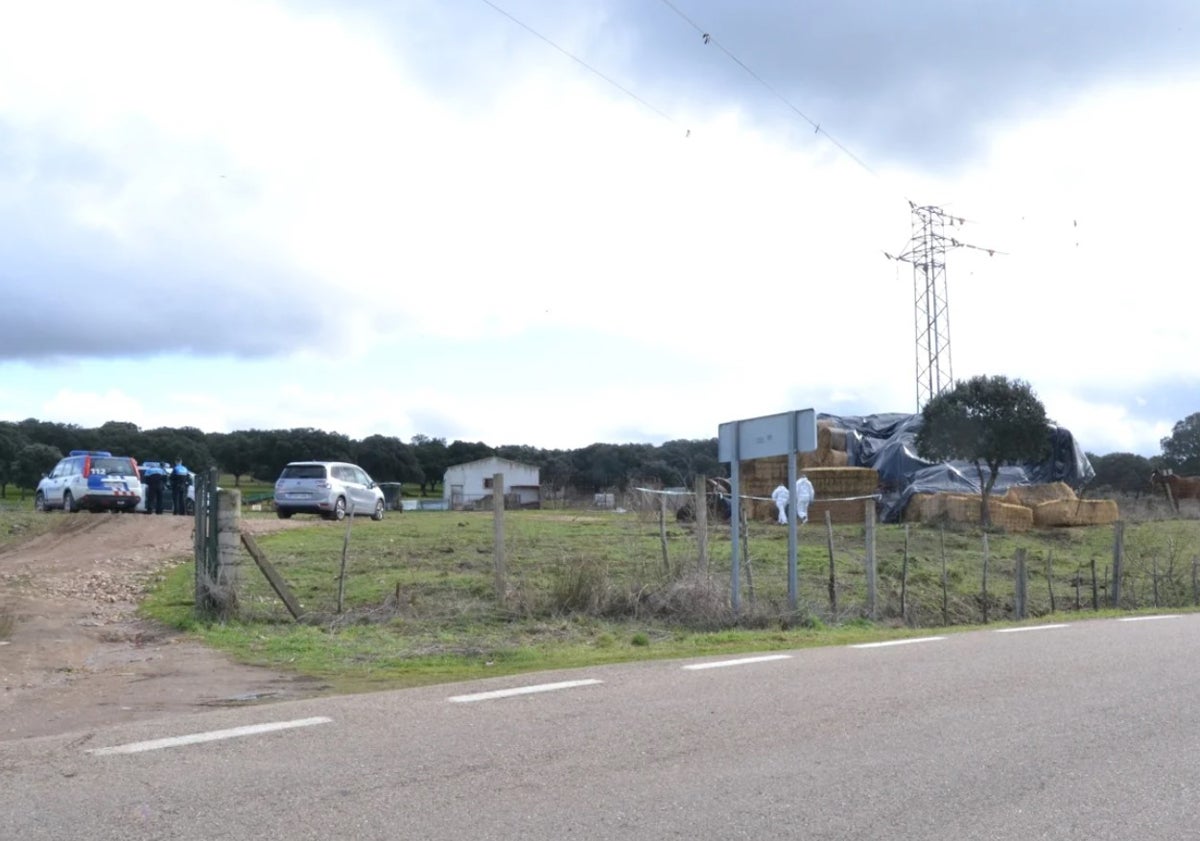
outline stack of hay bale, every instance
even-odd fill
[[[848,466],[847,440],[847,430],[834,426],[830,421],[817,421],[817,450],[810,452],[798,453],[797,460],[800,469]]]
[[[992,524],[1013,531],[1025,531],[1033,527],[1044,528],[1066,526],[1110,524],[1120,518],[1117,503],[1112,500],[1080,500],[1069,486],[1062,482],[1036,485],[1013,486],[1004,495],[988,499]],[[980,497],[976,495],[937,493],[913,495],[905,509],[904,518],[905,522],[936,522],[979,523],[981,511]]]
[[[903,515],[904,521],[920,523],[943,522],[977,524],[981,522],[981,500],[979,495],[950,493],[917,493],[910,498]],[[989,500],[988,509],[992,525],[1013,532],[1028,531],[1033,525],[1033,514],[1031,509],[1022,505],[1009,503],[1006,498],[992,496]]]
[[[1011,487],[1005,497],[1006,501],[1031,507],[1034,525],[1040,528],[1110,524],[1119,519],[1119,510],[1115,500],[1100,499],[1092,500],[1081,500],[1067,484],[1060,482],[1042,485],[1018,486]]]
[[[834,427],[826,422],[818,422],[818,447],[816,451],[797,454],[797,470],[803,471],[813,485],[816,498],[807,511],[810,522],[823,521],[826,510],[830,513],[832,523],[862,523],[864,518],[864,498],[876,494],[879,481],[878,472],[871,468],[849,467],[846,449],[846,431]],[[754,498],[747,501],[749,519],[772,522],[777,520],[777,511],[769,496],[778,485],[787,486],[787,456],[777,456],[740,463],[742,494]]]

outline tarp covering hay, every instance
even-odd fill
[[[1033,521],[1040,528],[1098,525],[1104,525],[1116,522],[1119,518],[1119,509],[1115,500],[1066,500],[1060,499],[1040,503],[1032,507]]]
[[[937,493],[933,494],[914,494],[905,510],[905,520],[909,522],[935,523],[940,522],[979,524],[981,520],[981,497],[973,495]],[[992,496],[988,505],[992,525],[1013,532],[1027,531],[1034,526],[1033,510],[1026,506],[1007,503]]]
[[[1044,502],[1059,500],[1077,500],[1077,495],[1064,481],[1043,484],[1025,485],[1013,485],[1002,498],[1004,502],[1032,507]]]

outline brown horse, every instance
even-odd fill
[[[1200,477],[1182,477],[1169,472],[1162,471],[1155,469],[1151,476],[1151,482],[1163,485],[1165,491],[1174,504],[1176,511],[1179,511],[1179,500],[1184,499],[1195,499],[1200,500]]]

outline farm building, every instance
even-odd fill
[[[538,507],[541,499],[540,472],[537,466],[494,457],[474,461],[449,467],[443,476],[444,498],[452,510],[491,508],[493,492],[493,478],[495,474],[503,474],[504,493],[506,507]]]

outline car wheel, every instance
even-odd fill
[[[336,501],[332,514],[332,518],[337,521],[342,521],[346,515],[346,501],[344,497],[339,497]]]
[[[376,521],[381,521],[384,517],[384,502],[381,500],[377,500],[374,512],[371,518]]]
[[[45,513],[48,509],[46,505],[44,494],[40,491],[35,495],[34,506],[35,511],[41,512]]]
[[[185,504],[185,513],[190,516],[194,514],[195,509],[194,500],[188,499]]]
[[[277,509],[277,517],[281,519],[288,519],[292,517],[293,512],[289,510],[283,509]]]
[[[75,506],[72,495],[69,491],[64,493],[63,500],[63,508],[64,512],[75,512],[78,510]]]

